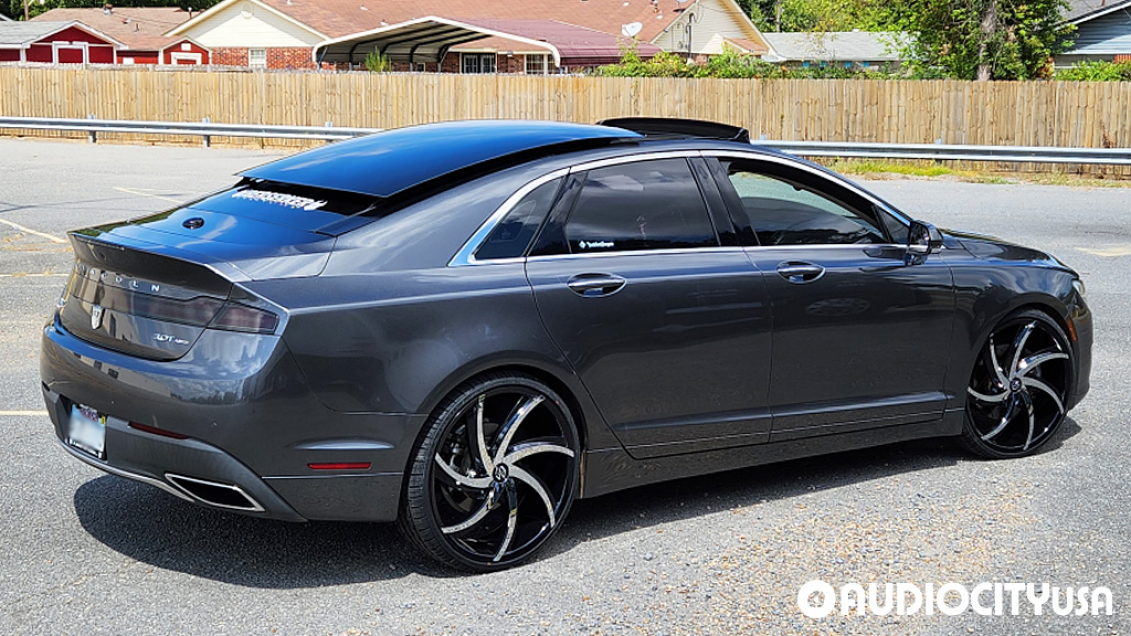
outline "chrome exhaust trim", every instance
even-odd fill
[[[165,476],[169,483],[188,496],[190,500],[206,504],[214,507],[247,512],[264,512],[265,510],[259,503],[238,485],[215,482],[167,472]],[[215,488],[230,491],[248,503],[244,505],[225,503],[213,500],[195,491],[193,487]]]

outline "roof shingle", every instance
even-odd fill
[[[167,37],[163,34],[190,19],[190,13],[176,7],[147,7],[145,8],[114,8],[109,15],[99,8],[61,8],[48,11],[32,19],[31,23],[39,22],[78,21],[125,44],[131,50],[159,50],[179,40]]]
[[[684,6],[675,0],[656,0],[656,6],[648,0],[333,0],[260,0],[265,4],[333,38],[344,36],[431,15],[462,21],[503,20],[555,20],[607,33],[619,34],[622,25],[638,22],[643,25],[638,37],[643,42],[651,41],[681,15]]]

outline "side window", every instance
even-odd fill
[[[634,162],[592,170],[587,173],[582,189],[564,228],[570,252],[576,254],[634,250],[718,246],[718,241],[701,193],[685,158]]]
[[[904,223],[891,214],[881,209],[877,213],[886,227],[893,243],[900,244],[906,244],[909,237],[909,226]]]
[[[476,261],[519,257],[523,256],[531,240],[553,205],[562,180],[559,177],[537,187],[529,193],[507,213],[506,217],[496,226],[475,252]]]
[[[820,191],[800,175],[795,175],[787,168],[747,161],[721,161],[743,209],[761,245],[852,244],[887,243],[887,238],[878,221],[863,214],[852,206]],[[860,205],[860,209],[874,210],[872,205]]]

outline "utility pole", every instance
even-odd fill
[[[775,5],[775,32],[781,32],[782,0],[776,0]]]
[[[24,20],[27,21],[30,19],[29,14],[29,0],[23,0]]]

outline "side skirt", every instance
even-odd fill
[[[622,448],[585,451],[580,498],[594,497],[634,487],[682,478],[774,463],[925,438],[953,436],[961,433],[964,414],[963,408],[947,411],[941,420],[897,425],[860,431],[710,451],[638,460],[633,458]]]

